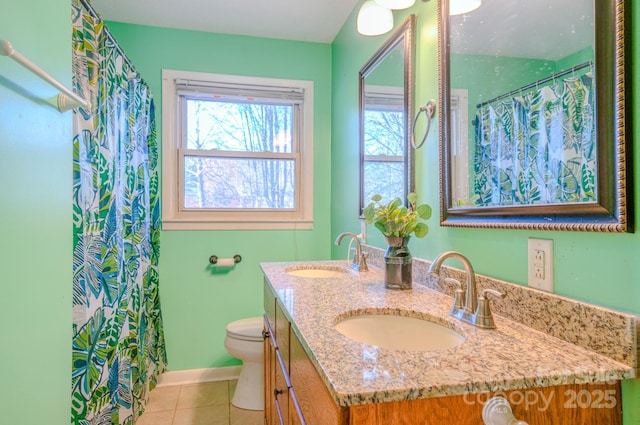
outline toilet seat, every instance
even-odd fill
[[[230,323],[226,326],[226,333],[228,337],[241,340],[255,342],[262,342],[263,338],[262,334],[263,328],[263,317],[253,317],[235,321]]]

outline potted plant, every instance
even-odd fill
[[[417,195],[413,192],[408,194],[407,198],[409,206],[403,205],[400,198],[394,198],[387,204],[381,203],[382,197],[377,194],[372,197],[371,201],[363,211],[366,224],[373,224],[385,237],[394,239],[394,243],[389,243],[390,246],[396,245],[395,238],[409,238],[413,233],[418,238],[424,237],[428,234],[429,230],[428,226],[419,219],[426,220],[430,218],[432,213],[431,207],[425,204],[417,205]]]
[[[431,207],[425,204],[417,205],[417,195],[412,192],[407,195],[408,206],[404,206],[400,198],[394,198],[388,203],[382,203],[381,195],[374,195],[371,201],[363,211],[364,219],[367,224],[373,224],[386,238],[388,247],[385,253],[385,285],[392,289],[411,289],[411,270],[412,266],[411,255],[407,247],[408,240],[413,234],[418,238],[425,237],[429,231],[427,224],[421,221],[429,219],[432,213]]]

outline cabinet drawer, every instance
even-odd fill
[[[275,325],[275,313],[276,299],[274,295],[267,284],[265,282],[263,293],[263,301],[265,314],[272,327]]]
[[[274,322],[270,322],[266,313],[264,315],[264,331],[263,335],[265,339],[274,349],[278,349],[278,345],[275,336],[275,332],[273,326]]]
[[[279,302],[276,302],[275,307],[275,338],[277,341],[277,346],[280,351],[285,364],[288,369],[289,366],[289,354],[290,350],[289,346],[290,342],[289,341],[290,323],[284,314]]]

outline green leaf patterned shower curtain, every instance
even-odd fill
[[[167,368],[158,289],[158,266],[160,220],[159,215],[157,163],[158,159],[153,100],[149,89],[112,44],[101,21],[91,16],[77,0],[72,1],[73,33],[73,79],[77,90],[91,98],[92,113],[80,109],[74,112],[73,209],[74,252],[73,273],[72,406],[71,423],[97,425],[132,424],[143,411],[150,390],[155,386],[157,375]]]
[[[517,95],[508,99],[479,107],[476,116],[475,148],[473,189],[476,206],[496,206],[529,205],[596,201],[595,177],[597,172],[596,163],[594,110],[594,86],[593,73],[590,66],[583,75],[568,77]]]

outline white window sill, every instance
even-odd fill
[[[162,219],[162,230],[309,230],[313,229],[313,220],[274,220],[236,221],[229,220],[223,221],[206,221],[186,219]]]

